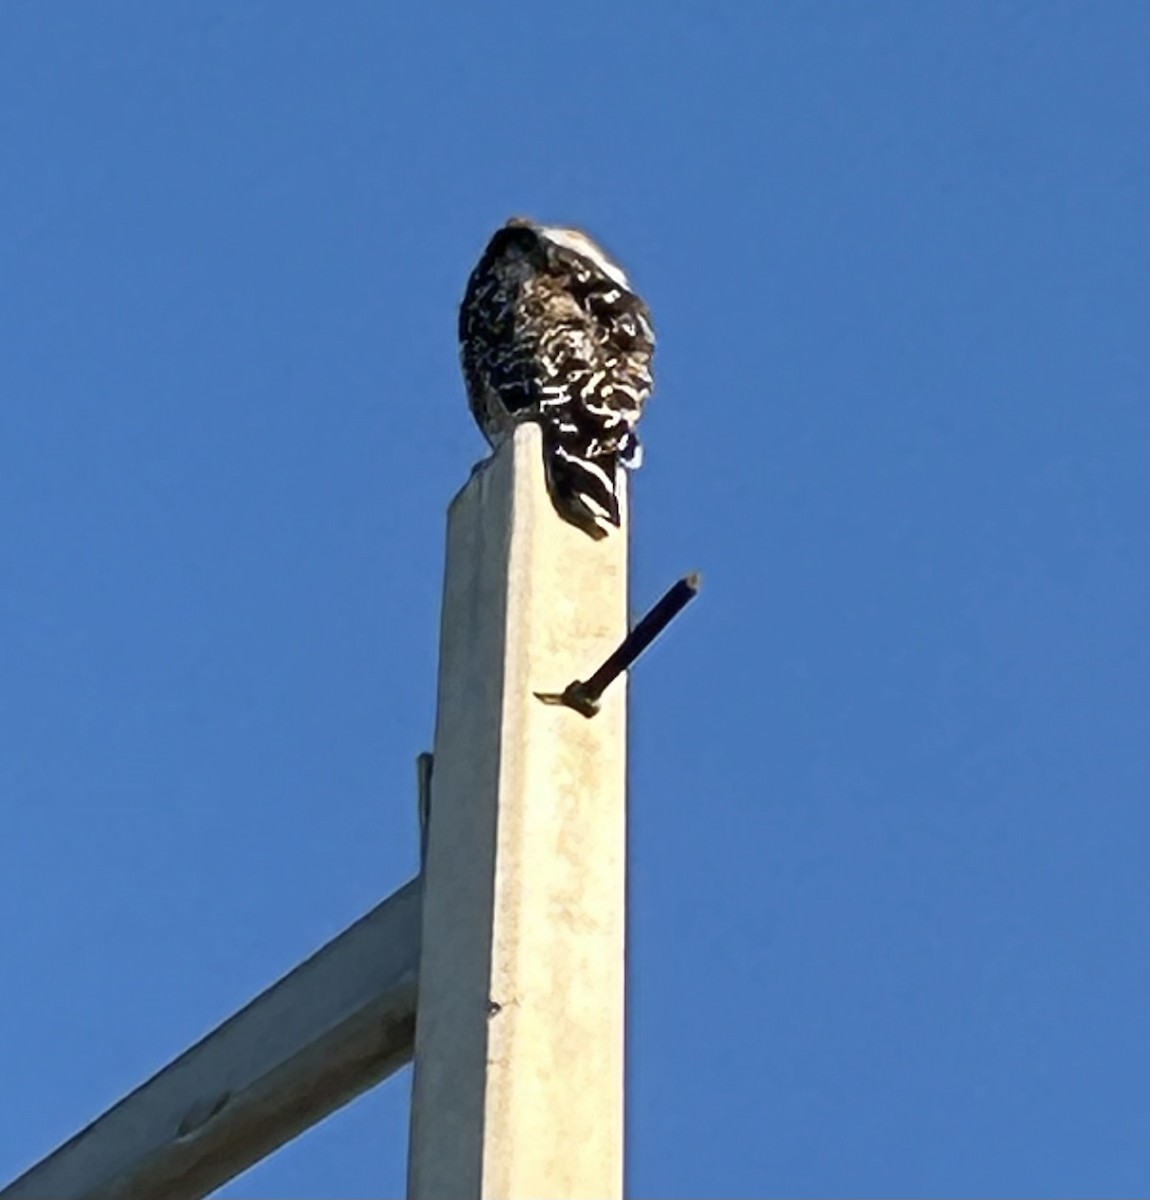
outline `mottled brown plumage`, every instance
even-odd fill
[[[547,227],[516,217],[495,233],[471,276],[461,309],[459,327],[463,370],[472,414],[494,448],[520,420],[535,420],[541,425],[549,491],[560,514],[596,537],[620,521],[617,486],[619,468],[639,465],[640,449],[635,427],[652,388],[651,362],[655,340],[647,308],[621,270],[592,240],[577,230]]]

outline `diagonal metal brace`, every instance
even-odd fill
[[[569,707],[588,719],[599,711],[601,698],[607,687],[621,674],[629,669],[643,652],[697,594],[701,585],[701,574],[694,571],[677,581],[635,626],[619,646],[587,681],[574,680],[562,693],[534,693],[542,703]]]

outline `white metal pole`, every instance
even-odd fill
[[[623,638],[627,621],[627,526],[597,541],[557,516],[545,488],[539,428],[527,423],[475,475],[450,506],[428,856],[425,871],[409,1173],[410,1200],[612,1200],[622,1193],[623,1107],[626,679],[614,682],[593,719],[536,699],[589,675]]]

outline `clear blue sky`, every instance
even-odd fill
[[[0,7],[0,793],[0,1104],[0,1179],[25,1168],[409,877],[416,864],[412,760],[431,740],[444,507],[485,449],[466,412],[454,348],[455,305],[481,245],[509,213],[586,226],[619,256],[650,300],[662,341],[635,496],[633,597],[642,608],[686,568],[706,573],[704,597],[644,662],[633,691],[629,1188],[634,1196],[1130,1196],[1150,1189],[1150,974],[1147,452],[1150,417],[1150,28],[1138,0],[919,0],[541,4],[63,1]],[[403,1188],[406,1072],[225,1189],[230,1198],[395,1196]]]

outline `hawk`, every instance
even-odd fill
[[[621,268],[584,232],[513,218],[493,235],[469,280],[458,318],[462,365],[471,411],[488,442],[496,449],[520,421],[533,420],[541,426],[548,489],[559,515],[596,538],[620,524],[618,485],[620,467],[638,467],[641,449],[635,428],[652,387],[653,330],[648,310]]]

